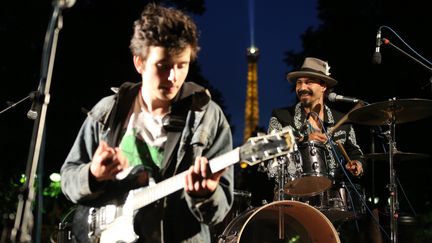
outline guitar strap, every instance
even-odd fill
[[[202,111],[206,107],[210,100],[210,94],[207,90],[192,82],[184,83],[184,87],[178,95],[175,102],[171,105],[171,112],[167,120],[165,120],[163,125],[168,137],[165,147],[165,153],[161,168],[163,167],[162,174],[167,177],[175,175],[178,169],[180,161],[176,157],[175,151],[178,151],[179,146],[182,133],[185,128],[188,117],[188,113],[190,115],[189,119],[190,121],[189,126],[193,126],[195,121],[195,111]],[[189,137],[185,138],[186,140],[182,143],[189,144],[192,137],[192,132]],[[195,158],[181,158],[188,160],[192,160]],[[190,151],[186,151],[186,156],[190,154]],[[172,161],[176,161],[176,165],[172,165]],[[187,149],[193,149],[188,147]],[[192,127],[188,129],[193,129]]]
[[[170,177],[170,176],[174,175],[175,172],[170,173],[169,170],[170,165],[171,167],[171,162],[176,160],[176,156],[177,157],[175,152],[179,146],[179,143],[182,132],[168,132],[167,137],[168,137],[165,146],[166,146],[166,150],[164,152],[164,158],[162,162],[162,169],[161,174],[166,177]]]
[[[133,103],[141,87],[141,83],[133,83],[127,82],[121,85],[116,96],[114,107],[112,109],[109,114],[108,126],[109,130],[108,139],[107,143],[112,147],[117,147],[123,134],[123,130],[124,124],[127,118]]]
[[[171,165],[172,161],[176,161],[176,152],[179,146],[179,142],[186,123],[186,119],[192,103],[192,95],[186,98],[174,103],[171,108],[171,112],[167,119],[163,121],[163,126],[167,133],[167,140],[165,146],[164,158],[161,165],[162,171],[162,175],[169,177],[175,174],[175,171],[168,172]]]

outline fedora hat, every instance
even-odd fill
[[[287,74],[287,78],[289,81],[294,83],[297,78],[302,77],[309,77],[316,78],[323,81],[327,84],[328,87],[332,87],[336,85],[337,81],[331,77],[330,76],[330,67],[327,62],[321,60],[316,58],[310,57],[305,58],[305,59],[301,68],[295,71],[291,72]]]

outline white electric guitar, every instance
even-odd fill
[[[134,242],[138,237],[135,233],[133,227],[133,222],[134,216],[137,210],[171,194],[183,188],[184,186],[185,171],[170,178],[155,184],[129,191],[125,201],[122,205],[115,204],[102,206],[97,208],[93,207],[88,210],[88,233],[87,231],[88,242],[114,243],[119,242]],[[268,160],[285,155],[292,151],[294,142],[294,137],[290,128],[285,128],[282,131],[265,135],[249,138],[247,142],[241,146],[227,153],[213,159],[209,160],[209,166],[212,173],[220,171],[227,167],[239,162],[244,162],[251,166],[262,162]]]

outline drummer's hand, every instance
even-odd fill
[[[308,135],[308,141],[315,140],[313,141],[318,141],[322,143],[326,143],[327,139],[326,135],[322,133],[317,132],[313,132]]]
[[[360,161],[356,160],[353,160],[351,161],[345,165],[346,169],[350,171],[353,175],[358,177],[362,175],[363,174],[363,170],[362,163]]]

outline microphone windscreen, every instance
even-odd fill
[[[375,52],[373,55],[372,59],[372,63],[375,64],[380,64],[381,62],[381,53],[379,52]]]
[[[336,101],[336,98],[337,94],[332,92],[333,93],[329,93],[327,97],[329,101],[334,102]]]

